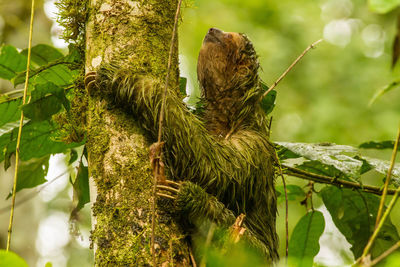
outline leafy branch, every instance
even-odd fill
[[[297,168],[288,166],[282,163],[282,167],[284,167],[283,172],[288,175],[296,177],[307,180],[311,180],[318,183],[328,184],[353,189],[358,189],[365,192],[374,194],[378,195],[382,195],[382,188],[374,186],[368,185],[364,185],[360,183],[353,182],[329,176],[308,172]],[[388,189],[387,193],[392,195],[397,191],[392,189]]]

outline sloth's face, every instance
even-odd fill
[[[232,32],[224,32],[215,28],[211,28],[206,35],[199,53],[198,64],[198,79],[201,85],[205,98],[209,94],[208,90],[213,90],[215,95],[215,90],[220,92],[244,85],[248,86],[254,86],[254,81],[253,84],[245,85],[249,82],[250,76],[254,77],[257,73],[258,69],[258,63],[256,54],[252,45],[248,38],[243,34]]]

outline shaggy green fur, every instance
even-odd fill
[[[274,150],[268,139],[268,131],[266,125],[266,117],[256,101],[262,93],[258,85],[245,91],[240,100],[241,109],[238,114],[246,118],[245,123],[227,140],[212,135],[206,128],[204,122],[198,117],[191,113],[174,90],[169,89],[167,95],[163,134],[162,140],[166,142],[164,158],[171,176],[178,180],[190,181],[183,184],[177,199],[178,209],[185,212],[190,222],[195,218],[209,218],[227,227],[232,225],[235,217],[242,213],[246,214],[245,227],[248,229],[251,243],[260,248],[256,243],[262,244],[261,250],[269,260],[275,260],[279,257],[277,252],[278,240],[275,229],[276,207],[276,196],[274,188]],[[108,90],[118,103],[126,104],[142,122],[144,127],[156,139],[162,97],[163,83],[155,78],[142,76],[134,73],[130,70],[123,70],[110,66],[106,66],[98,72],[97,83],[102,90]],[[197,187],[192,184],[198,185],[202,190],[190,190]]]

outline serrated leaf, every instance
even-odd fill
[[[381,14],[387,13],[394,9],[400,5],[400,0],[369,0],[368,2],[370,10]]]
[[[35,121],[50,119],[52,115],[56,114],[60,110],[62,105],[69,111],[69,103],[65,95],[65,91],[60,87],[52,83],[47,83],[45,84],[41,84],[35,85],[35,89],[31,93],[31,98],[30,102],[22,107],[24,114],[27,117]]]
[[[352,189],[340,189],[334,186],[326,186],[320,193],[325,205],[332,217],[334,223],[352,246],[351,249],[357,259],[362,253],[375,227],[376,216],[379,205],[379,198],[374,195],[351,190]],[[376,257],[389,248],[400,239],[395,227],[388,218],[379,234],[371,251],[372,257]]]
[[[288,199],[289,201],[293,201],[301,198],[305,198],[305,193],[303,189],[299,186],[295,185],[287,185],[287,193]],[[274,187],[276,188],[277,196],[278,196],[277,200],[278,204],[279,204],[285,201],[285,194],[283,185],[281,185]]]
[[[0,251],[0,267],[28,267],[28,265],[25,261],[25,260],[15,253],[11,251],[1,250]]]
[[[181,95],[186,97],[187,95],[186,90],[187,82],[187,78],[183,77],[180,77],[179,80],[179,87]]]
[[[277,93],[275,90],[272,90],[262,99],[260,104],[262,108],[267,115],[271,113],[273,110],[275,106],[275,102]],[[268,90],[268,86],[263,83],[261,83],[261,86],[264,91],[266,91]]]
[[[74,194],[74,199],[77,199],[78,201],[77,205],[74,209],[71,214],[72,217],[74,217],[78,211],[84,207],[84,205],[90,201],[89,187],[88,168],[86,165],[85,167],[81,161],[80,163],[75,181],[73,182]]]
[[[9,45],[5,45],[0,47],[0,78],[7,79],[5,80],[10,80],[18,74],[16,73],[26,70],[27,58],[19,53],[15,47]]]
[[[23,127],[20,148],[20,158],[23,162],[31,159],[45,156],[51,154],[60,153],[65,151],[70,148],[76,147],[81,145],[84,143],[75,143],[67,144],[53,140],[56,136],[57,127],[54,123],[47,121],[34,122],[30,121]],[[10,132],[0,136],[0,162],[12,155],[15,151],[18,128],[15,128]]]
[[[46,182],[45,176],[47,175],[49,164],[49,156],[45,156],[41,158],[35,158],[28,161],[22,161],[19,163],[17,184],[16,193],[23,189],[28,188],[32,188],[37,186]],[[11,192],[7,198],[11,197]]]
[[[365,142],[359,145],[359,148],[368,149],[393,149],[394,147],[395,141],[389,140],[385,141],[371,141]],[[399,152],[400,148],[400,146],[398,149]]]
[[[313,259],[318,253],[320,249],[319,240],[324,230],[325,226],[325,222],[322,213],[318,211],[313,211],[315,212],[310,212],[301,218],[295,227],[291,236],[289,244],[289,266],[304,267],[313,266]]]

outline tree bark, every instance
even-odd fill
[[[149,159],[149,146],[155,140],[149,140],[141,126],[126,110],[112,105],[100,91],[89,97],[88,132],[87,148],[88,152],[90,176],[96,188],[97,194],[93,209],[94,228],[92,232],[92,240],[95,250],[95,265],[100,266],[147,266],[152,265],[151,244],[151,229],[152,175]],[[177,0],[153,0],[143,1],[121,0],[98,0],[91,3],[86,33],[86,72],[95,70],[103,63],[112,63],[122,67],[128,66],[137,73],[164,79],[166,75],[170,40],[173,29]],[[181,231],[168,214],[157,208],[155,240],[157,266],[186,266],[190,264],[188,247],[184,241]],[[177,44],[174,50],[170,86],[178,87],[179,74]]]

